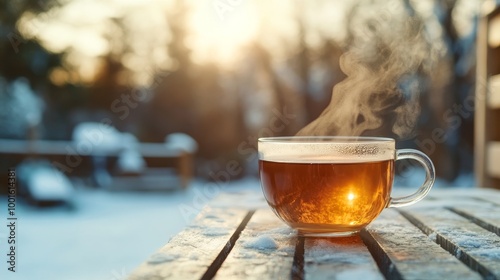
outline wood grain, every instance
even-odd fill
[[[210,208],[205,208],[190,226],[170,240],[166,245],[153,255],[135,271],[128,278],[132,280],[139,279],[200,279],[207,271],[219,254],[223,251],[228,249],[228,241],[233,234],[247,215],[248,211],[240,209],[232,209],[230,212],[224,209]]]
[[[291,271],[297,237],[296,232],[287,226],[269,209],[261,209],[256,211],[246,227],[242,232],[233,249],[215,276],[215,279],[289,279]]]
[[[373,222],[362,233],[363,239],[372,252],[381,270],[386,277],[390,279],[481,279],[480,275],[471,270],[457,259],[444,250],[420,230],[413,225],[396,211],[392,209],[387,209]]]
[[[137,269],[129,279],[291,279],[483,279],[500,279],[500,205],[497,201],[500,192],[485,189],[437,191],[428,199],[401,210],[385,209],[382,214],[357,236],[345,238],[320,238],[298,237],[296,232],[284,224],[265,204],[260,191],[254,190],[223,192],[209,203],[192,225],[179,234]]]
[[[350,237],[328,238],[306,238],[305,243],[304,262],[304,271],[305,279],[384,279],[370,253],[364,244],[359,235]]]
[[[500,206],[484,204],[476,207],[470,207],[465,206],[457,207],[450,207],[449,209],[454,212],[466,218],[485,229],[494,233],[500,236]]]
[[[427,234],[433,237],[440,246],[452,254],[472,269],[479,272],[482,276],[491,279],[500,279],[500,237],[463,217],[446,209],[411,209],[400,212],[415,225]]]

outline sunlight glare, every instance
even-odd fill
[[[355,194],[353,193],[349,193],[348,196],[348,200],[351,201],[355,199]]]
[[[246,1],[223,14],[218,14],[210,1],[203,4],[193,5],[193,9],[190,22],[191,36],[188,37],[186,42],[193,50],[193,60],[199,63],[212,60],[218,64],[227,65],[235,62],[242,47],[255,39],[258,26],[258,15],[252,2]]]
[[[206,1],[186,0],[181,2],[173,0],[125,0],[76,0],[67,2],[52,10],[38,15],[25,13],[19,21],[20,31],[27,38],[36,38],[50,51],[56,53],[66,52],[67,64],[82,76],[91,77],[96,71],[89,71],[90,65],[97,65],[96,59],[109,56],[118,57],[130,71],[135,73],[131,81],[135,83],[146,84],[151,81],[138,77],[147,69],[176,69],[176,59],[171,59],[168,48],[173,39],[173,34],[168,22],[171,16],[175,17],[180,3],[188,8],[179,26],[184,29],[177,34],[184,34],[184,43],[189,50],[190,60],[198,64],[213,63],[219,67],[230,68],[240,67],[243,59],[248,57],[248,52],[255,42],[266,50],[273,61],[281,61],[287,59],[300,43],[300,29],[297,19],[302,18],[306,32],[305,40],[310,47],[318,47],[323,37],[338,38],[341,34],[343,18],[342,13],[348,5],[341,1],[294,4],[294,2],[261,0],[255,1]],[[216,7],[216,3],[224,3],[228,8],[222,14]],[[59,82],[65,80],[60,74],[54,74],[54,79]]]

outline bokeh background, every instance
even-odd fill
[[[201,1],[74,1],[7,1],[1,6],[0,67],[1,128],[0,138],[23,139],[71,140],[72,133],[77,123],[108,121],[121,132],[129,132],[142,142],[162,142],[168,134],[178,132],[187,133],[199,143],[196,164],[197,176],[206,176],[207,170],[220,168],[228,159],[238,160],[245,169],[238,176],[254,174],[255,170],[238,151],[238,145],[245,142],[253,146],[274,115],[273,110],[294,115],[283,129],[273,131],[273,135],[292,135],[319,115],[331,100],[332,87],[346,77],[339,67],[339,58],[348,48],[365,12],[378,4],[387,6],[386,15],[392,13],[390,3],[373,1],[369,4],[356,1],[290,1],[283,3],[276,1]],[[435,127],[443,128],[450,136],[430,154],[437,166],[438,176],[452,182],[462,173],[470,173],[472,169],[473,113],[460,115],[460,125],[451,127],[443,118],[442,114],[474,93],[475,41],[480,1],[467,0],[447,1],[403,1],[408,15],[416,15],[424,22],[427,39],[439,50],[433,75],[421,77],[421,112],[414,136],[403,145],[416,147],[415,139],[427,139]]]
[[[0,141],[4,139],[0,161],[0,169],[20,168],[34,156],[40,161],[32,164],[59,171],[77,191],[61,205],[20,199],[19,206],[27,222],[24,231],[25,245],[40,253],[24,251],[20,258],[25,258],[24,273],[35,268],[58,280],[58,273],[50,274],[54,265],[27,258],[31,255],[41,259],[44,251],[64,252],[64,246],[53,247],[29,234],[28,229],[41,231],[41,238],[49,238],[54,230],[59,230],[68,246],[66,254],[82,264],[92,253],[92,248],[85,248],[87,234],[99,240],[112,225],[119,239],[107,238],[109,249],[98,251],[107,257],[91,263],[94,273],[88,265],[80,268],[69,259],[58,259],[67,266],[60,272],[63,278],[78,271],[85,277],[119,280],[190,220],[179,218],[179,205],[191,202],[210,181],[222,182],[226,189],[237,189],[239,185],[257,185],[256,141],[259,136],[293,135],[319,116],[331,100],[333,87],[347,77],[340,67],[341,56],[366,33],[366,46],[372,46],[373,57],[384,57],[382,45],[388,41],[381,37],[368,35],[376,31],[378,23],[406,17],[418,21],[423,39],[428,46],[432,61],[432,71],[417,68],[410,84],[400,86],[404,96],[406,86],[418,90],[419,113],[411,134],[398,139],[398,146],[424,150],[436,165],[439,187],[474,187],[473,161],[474,151],[474,112],[460,107],[466,99],[474,95],[476,62],[476,36],[482,0],[373,0],[369,1],[317,0],[313,1],[175,0],[57,0],[51,1],[20,0],[0,2]],[[189,182],[183,193],[175,192],[143,193],[99,192],[109,187],[116,170],[121,161],[116,154],[104,160],[113,148],[95,147],[93,154],[69,171],[53,163],[64,161],[66,146],[76,142],[75,129],[83,123],[104,124],[120,135],[110,143],[128,143],[137,148],[122,157],[135,172],[125,172],[125,182],[152,177],[164,171],[152,160],[144,162],[136,152],[153,143],[189,150]],[[8,153],[38,140],[46,144],[64,143],[55,154],[64,155],[55,161],[50,155],[41,156],[32,151]],[[398,186],[414,185],[421,173],[406,165],[398,169]],[[149,236],[143,247],[137,235],[145,228],[161,233],[160,237]],[[375,130],[369,134],[395,137],[390,130]],[[436,130],[447,136],[428,144]],[[122,210],[128,206],[143,209],[135,214]],[[25,185],[19,195],[29,197],[29,182]],[[176,166],[175,158],[162,161],[166,167]],[[181,182],[173,182],[168,189],[182,189]],[[122,246],[134,239],[138,245],[127,249]],[[6,193],[6,174],[2,174],[2,193]],[[124,226],[132,220],[138,223],[137,228]],[[382,119],[390,122],[394,116],[387,114]],[[126,260],[113,257],[118,251]],[[66,232],[68,224],[78,230]],[[169,222],[158,225],[161,216]],[[120,183],[112,188],[120,190]]]

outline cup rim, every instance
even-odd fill
[[[262,137],[258,138],[258,143],[308,143],[312,144],[337,143],[361,143],[365,144],[374,143],[372,144],[379,143],[395,142],[395,139],[386,137],[364,136],[275,136],[271,137]]]

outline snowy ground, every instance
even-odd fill
[[[17,272],[13,273],[7,271],[7,245],[5,241],[7,236],[6,197],[0,197],[0,261],[0,279],[49,279],[53,280],[62,279],[95,279],[114,280],[123,279],[149,256],[163,245],[173,236],[184,228],[195,215],[184,216],[181,209],[200,210],[207,201],[222,190],[212,187],[210,192],[206,192],[207,183],[194,182],[188,190],[182,190],[166,192],[113,192],[94,189],[82,188],[77,189],[72,208],[59,207],[42,209],[34,208],[19,201],[16,212],[18,218],[17,239]],[[412,193],[421,183],[426,174],[417,170],[396,179],[395,185],[409,187],[396,188],[395,193]],[[232,191],[251,188],[259,190],[259,183],[255,178],[226,184],[223,189],[227,191]],[[472,176],[467,176],[449,184],[437,180],[437,187],[459,186],[466,187],[473,184]]]
[[[92,189],[79,189],[75,195],[73,209],[61,207],[38,209],[19,202],[15,211],[18,218],[17,239],[17,272],[13,273],[7,271],[7,245],[5,241],[7,236],[6,217],[6,197],[0,197],[0,219],[1,223],[0,232],[0,279],[27,279],[66,279],[95,279],[114,280],[123,279],[150,255],[162,246],[174,235],[183,229],[194,215],[184,217],[179,207],[183,205],[193,209],[200,209],[216,192],[206,194],[202,191],[206,183],[196,182],[187,190],[145,193],[135,192],[114,192]],[[243,187],[258,188],[258,180],[246,180],[237,184],[239,188]],[[223,189],[235,189],[230,184]]]

